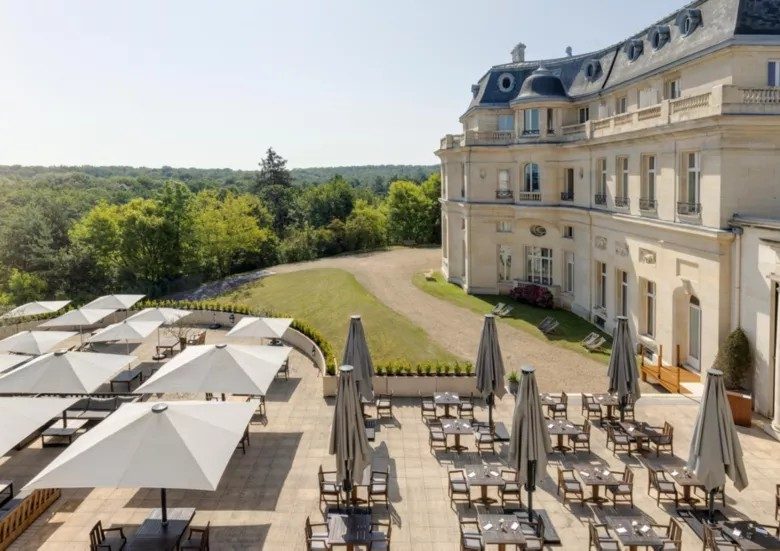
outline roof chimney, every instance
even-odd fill
[[[573,51],[571,46],[567,46],[565,50],[565,52],[568,57],[571,57]]]
[[[512,62],[515,63],[525,62],[525,51],[526,47],[524,43],[519,43],[511,50]]]

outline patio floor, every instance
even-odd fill
[[[321,463],[327,471],[334,465],[327,451],[333,402],[323,398],[318,372],[302,354],[292,353],[290,380],[275,380],[268,395],[267,424],[251,424],[251,444],[245,455],[236,451],[216,492],[169,490],[169,507],[197,507],[193,527],[212,523],[211,549],[245,549],[300,550],[305,548],[303,528],[307,514],[317,523],[323,518],[318,506],[317,471]],[[447,492],[447,469],[485,461],[498,465],[506,459],[506,446],[500,447],[498,455],[477,456],[471,436],[462,438],[470,450],[460,455],[429,451],[427,429],[421,419],[418,400],[394,399],[394,419],[382,422],[374,445],[378,453],[388,455],[391,475],[389,512],[383,505],[375,506],[376,516],[393,520],[392,548],[396,550],[458,550],[458,513],[474,516],[465,506],[451,507]],[[88,549],[88,532],[98,519],[106,526],[125,526],[129,535],[159,502],[158,489],[86,489],[64,490],[61,498],[14,543],[11,549]],[[579,452],[577,461],[603,457],[615,471],[630,465],[635,471],[635,513],[644,512],[664,525],[673,509],[671,502],[658,507],[647,494],[647,464],[679,468],[687,454],[697,403],[685,397],[664,395],[643,397],[637,405],[636,419],[662,425],[666,419],[675,426],[675,456],[616,456],[605,450],[605,432],[599,428],[592,430],[592,456]],[[773,522],[775,483],[780,482],[780,444],[757,428],[740,430],[750,486],[740,494],[727,485],[727,516],[744,515],[765,523]],[[561,549],[585,549],[588,520],[615,512],[609,503],[602,508],[574,503],[563,506],[555,491],[556,465],[575,463],[573,454],[552,454],[547,477],[534,496],[535,508],[545,508],[562,540]],[[0,478],[16,480],[18,489],[61,451],[55,448],[40,448],[40,438],[26,448],[0,459]],[[506,395],[496,408],[495,419],[511,426],[512,398]],[[683,549],[695,549],[702,544],[688,527],[684,528]],[[581,422],[578,399],[570,399],[570,420]],[[151,356],[152,342],[139,347],[133,352],[143,358]],[[486,421],[487,411],[478,406],[475,417]],[[209,331],[208,342],[217,342],[221,334]],[[618,506],[618,512],[633,514],[627,506]]]

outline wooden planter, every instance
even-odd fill
[[[752,395],[748,393],[740,391],[735,391],[727,390],[727,396],[735,424],[745,427],[750,427],[752,423],[752,416],[753,404]]]

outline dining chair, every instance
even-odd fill
[[[500,499],[502,507],[506,507],[507,498],[518,502],[520,506],[522,506],[521,485],[517,480],[517,473],[515,470],[507,469],[502,469],[500,475],[504,482],[503,486],[498,486],[497,492]]]
[[[620,547],[617,541],[612,537],[606,524],[599,524],[589,521],[589,551],[594,547],[598,551],[619,551]]]
[[[463,469],[457,469],[448,471],[448,491],[449,497],[452,503],[456,502],[456,499],[466,500],[469,508],[472,506],[472,502],[469,488],[465,472]]]
[[[560,495],[563,490],[563,504],[565,505],[567,497],[572,496],[578,497],[581,505],[584,503],[584,494],[582,484],[575,478],[573,469],[558,467],[558,482],[556,495]]]
[[[660,499],[666,499],[673,500],[677,509],[679,503],[679,497],[677,487],[674,481],[669,479],[665,471],[648,466],[648,495],[652,496],[651,491],[656,491],[656,503],[660,506]]]
[[[612,486],[606,486],[606,492],[607,494],[613,502],[613,507],[620,502],[626,502],[630,503],[632,509],[634,508],[633,497],[633,488],[634,474],[630,467],[626,466],[625,469],[621,475],[621,480],[619,484]]]

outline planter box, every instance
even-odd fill
[[[750,427],[752,423],[752,416],[753,404],[752,395],[750,394],[737,391],[727,391],[727,396],[735,424],[745,427]]]
[[[373,381],[375,393],[391,393],[395,397],[416,397],[420,395],[431,395],[436,392],[453,392],[463,395],[476,394],[476,376],[374,376]],[[323,379],[323,397],[335,396],[337,388],[337,377],[325,375]]]

